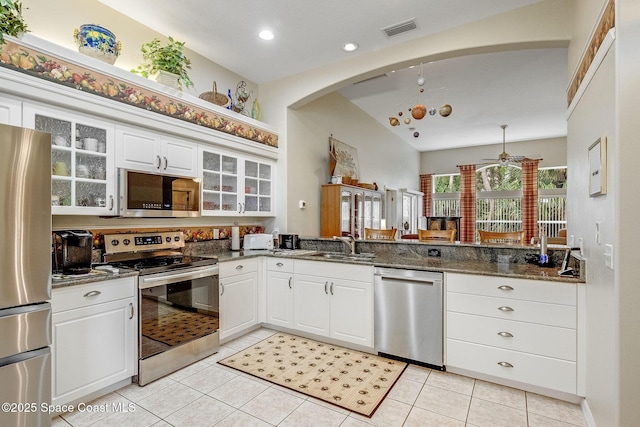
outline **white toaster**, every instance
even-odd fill
[[[273,235],[269,234],[245,234],[243,242],[243,250],[270,250],[274,249]]]

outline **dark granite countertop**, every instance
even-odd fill
[[[138,272],[135,270],[120,268],[118,273],[114,273],[106,271],[97,271],[93,269],[91,273],[80,275],[52,275],[52,289],[60,288],[90,283],[116,279],[128,277],[137,276]]]
[[[386,254],[370,258],[356,259],[326,258],[319,256],[320,252],[305,250],[297,251],[252,251],[224,252],[216,255],[220,262],[259,256],[269,256],[318,261],[370,265],[377,267],[397,268],[430,271],[470,274],[506,277],[574,283],[585,283],[580,277],[558,276],[559,267],[543,267],[526,263],[511,263],[488,262],[477,260],[456,260],[434,257],[411,257]]]

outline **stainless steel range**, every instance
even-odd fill
[[[183,234],[179,232],[138,233],[105,235],[105,261],[114,266],[136,269],[139,273],[138,282],[139,359],[138,384],[142,386],[203,358],[219,351],[219,287],[217,258],[184,256],[180,251],[185,245]]]

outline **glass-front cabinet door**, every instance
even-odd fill
[[[239,176],[238,172],[239,163],[238,158],[207,150],[202,150],[202,211],[211,215],[220,214],[236,214],[241,212],[241,208],[238,191],[239,187]]]
[[[202,215],[211,215],[234,216],[242,215],[257,216],[273,216],[274,203],[273,199],[274,183],[273,177],[275,170],[274,164],[267,160],[260,160],[224,152],[220,152],[213,148],[200,146],[200,159],[202,186]]]
[[[115,196],[114,142],[114,125],[108,122],[102,122],[79,114],[25,103],[23,120],[24,126],[30,128],[51,133],[52,141],[51,171],[52,175],[51,201],[53,214],[116,215]]]
[[[244,160],[244,201],[243,212],[252,215],[263,215],[272,213],[272,204],[273,168],[271,164],[252,160]]]

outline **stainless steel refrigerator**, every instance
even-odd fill
[[[0,405],[0,426],[34,427],[51,425],[51,417],[47,409],[51,402],[51,361],[50,357],[51,331],[51,307],[48,301],[51,297],[51,135],[47,133],[0,124]]]

